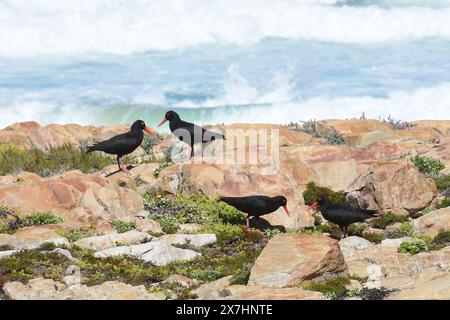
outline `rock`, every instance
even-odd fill
[[[195,247],[200,247],[214,244],[217,242],[217,238],[215,234],[168,234],[160,237],[160,241],[164,241],[172,245],[174,244],[179,245],[187,245]]]
[[[224,288],[228,287],[233,276],[229,276],[222,278],[212,282],[204,284],[192,292],[197,295],[199,300],[217,300],[222,299],[228,295],[228,292]]]
[[[127,232],[119,234],[110,234],[101,236],[97,236],[86,238],[81,239],[75,242],[75,245],[79,246],[83,248],[95,250],[103,250],[114,247],[117,245],[129,245],[141,243],[153,239],[149,234],[135,230],[132,230]]]
[[[362,289],[362,286],[360,282],[359,281],[354,279],[350,279],[350,283],[344,288],[349,291],[358,291]]]
[[[374,245],[367,250],[356,252],[351,256],[346,255],[345,251],[343,251],[348,268],[349,273],[363,278],[369,276],[370,271],[368,268],[372,265],[376,265],[382,268],[382,272],[385,278],[406,276],[410,277],[420,273],[425,270],[446,271],[450,271],[450,246],[438,251],[425,252],[413,255],[397,252],[397,248],[393,246]]]
[[[178,274],[174,274],[170,276],[165,280],[164,279],[163,283],[171,284],[175,284],[175,283],[179,284],[184,287],[191,287],[195,286],[199,284],[199,281],[194,279],[191,279],[183,275]]]
[[[293,286],[308,280],[323,280],[347,273],[347,267],[337,241],[331,239],[323,236],[288,233],[280,234],[271,239],[256,261],[251,271],[249,281],[249,285],[261,285],[275,287]]]
[[[369,264],[366,270],[367,276],[368,278],[364,286],[365,287],[369,289],[380,289],[381,287],[381,281],[383,277],[384,279],[385,273],[382,267],[382,266],[374,264]]]
[[[21,250],[8,250],[6,251],[0,251],[0,259],[2,259],[14,254],[20,251]]]
[[[182,233],[194,233],[200,230],[202,226],[200,224],[192,223],[188,223],[184,224],[180,224],[179,228],[179,232]]]
[[[410,286],[398,292],[391,295],[388,299],[393,300],[450,300],[450,272],[434,271],[431,272],[422,272],[415,278]]]
[[[64,249],[60,248],[56,248],[56,249],[50,252],[54,253],[58,253],[57,254],[65,256],[68,260],[72,261],[76,261],[78,259],[75,259],[72,255],[69,250]]]
[[[147,262],[150,262],[157,266],[162,266],[174,261],[181,260],[185,261],[192,260],[201,254],[191,250],[176,248],[163,241],[153,241],[144,244],[131,246],[125,246],[112,248],[96,252],[95,256],[104,258],[113,256],[126,255],[136,257]]]
[[[148,292],[143,285],[139,286],[134,286],[115,281],[104,282],[103,284],[91,287],[83,285],[74,285],[68,288],[65,288],[51,279],[36,278],[32,280],[26,285],[19,282],[8,282],[3,288],[6,294],[13,300],[162,300],[165,298],[160,294],[152,294]]]
[[[11,246],[15,249],[34,249],[38,248],[45,243],[52,243],[58,246],[65,245],[70,246],[69,241],[65,238],[58,235],[55,231],[48,227],[42,226],[33,226],[20,229],[14,234],[10,235],[1,235],[0,240],[0,246],[5,245]]]
[[[450,207],[446,207],[448,208],[439,209],[425,215],[419,218],[414,220],[413,227],[414,233],[421,234],[425,234],[433,237],[437,235],[440,230],[450,230]]]
[[[355,236],[350,236],[339,241],[340,250],[344,256],[345,257],[349,257],[353,256],[356,252],[362,251],[370,249],[373,245],[371,242],[363,238]]]
[[[320,300],[322,296],[319,292],[304,290],[304,289],[292,287],[293,288],[280,288],[266,287],[258,285],[248,286],[236,285],[238,286],[232,286],[227,288],[229,296],[226,297],[227,300]]]
[[[394,162],[390,161],[382,162],[366,162],[360,164],[366,166],[367,173],[360,176],[349,188],[357,199],[360,206],[366,208],[382,211],[392,211],[400,214],[404,210],[414,213],[428,206],[437,194],[436,186],[433,180],[424,177],[412,163],[408,162]]]
[[[152,219],[146,218],[148,219],[143,219],[137,218],[135,221],[137,229],[140,231],[152,234],[162,234],[164,233],[159,223],[159,222],[156,221]]]
[[[415,239],[411,237],[402,237],[404,238],[390,239],[386,239],[382,241],[380,245],[384,247],[390,247],[397,248],[404,242],[411,242],[415,241]]]

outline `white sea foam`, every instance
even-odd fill
[[[429,119],[444,120],[450,118],[450,83],[446,82],[434,87],[428,87],[420,88],[410,92],[404,91],[393,91],[383,98],[378,98],[369,96],[353,97],[330,97],[322,96],[300,101],[289,101],[256,105],[250,100],[242,100],[246,105],[231,105],[214,108],[205,108],[199,107],[183,109],[179,112],[185,116],[194,115],[195,120],[207,123],[277,123],[282,124],[294,121],[312,119],[351,118],[360,117],[363,112],[370,118],[386,117],[390,114],[394,119],[409,120]],[[167,110],[168,106],[151,106],[146,105],[120,106],[109,106],[94,108],[90,106],[76,106],[69,104],[63,106],[28,99],[27,101],[18,100],[14,103],[0,106],[3,116],[0,120],[0,127],[21,121],[33,120],[44,124],[55,123],[99,124],[124,123],[130,123],[139,118],[148,120],[151,125],[155,125],[159,119]],[[259,100],[261,96],[255,95],[253,99]]]
[[[341,43],[372,43],[420,39],[434,37],[450,38],[450,9],[446,6],[449,0],[440,0],[441,7],[435,8],[431,1],[414,0],[409,7],[404,0],[381,1],[385,6],[377,6],[375,1],[307,0],[230,0],[226,1],[220,0],[94,0],[0,0],[0,57],[30,57],[44,54],[62,54],[75,55],[95,53],[128,54],[153,50],[168,50],[215,43],[252,44],[269,37],[326,41]]]

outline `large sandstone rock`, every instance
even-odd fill
[[[431,272],[422,272],[408,285],[400,291],[393,294],[387,299],[394,300],[450,300],[450,272],[433,271]]]
[[[385,211],[391,211],[401,213],[405,211],[414,213],[428,206],[437,194],[436,186],[433,180],[425,177],[420,173],[414,165],[408,162],[362,162],[361,165],[365,166],[366,173],[361,175],[349,188],[352,192],[351,197],[356,198],[360,206],[366,208]]]
[[[450,207],[436,210],[423,216],[419,218],[414,220],[413,225],[413,229],[415,233],[420,234],[425,234],[433,237],[437,235],[440,230],[450,230]]]
[[[380,267],[384,278],[406,276],[411,277],[424,271],[425,270],[450,271],[450,246],[438,251],[423,252],[415,255],[411,255],[406,253],[398,253],[396,246],[374,245],[362,250],[354,251],[352,255],[348,255],[348,251],[343,250],[348,269],[349,274],[353,274],[363,278],[368,276],[370,267],[371,269],[375,265]]]
[[[344,258],[338,246],[338,242],[327,237],[314,235],[288,233],[278,235],[271,240],[269,242],[253,266],[249,280],[249,285],[259,285],[277,287],[292,286],[308,280],[322,280],[334,277],[342,274],[346,274],[347,268]]]
[[[46,226],[33,226],[20,229],[15,233],[11,235],[0,234],[0,246],[9,246],[15,249],[34,249],[38,248],[45,243],[52,243],[56,245],[70,245],[67,239],[58,235],[55,231],[50,228]]]
[[[115,281],[104,282],[100,285],[89,287],[82,285],[76,285],[66,288],[61,284],[49,279],[37,278],[29,281],[27,285],[17,282],[10,282],[4,285],[3,290],[12,300],[163,300],[164,296],[160,294],[153,294],[148,292],[143,285],[139,286],[133,286],[123,283]]]
[[[203,284],[192,293],[196,294],[199,300],[219,300],[225,298],[229,294],[226,290],[226,287],[228,287],[233,276],[229,276],[222,278],[212,282]]]

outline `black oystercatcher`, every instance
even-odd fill
[[[153,136],[156,136],[155,132],[147,127],[144,121],[138,120],[133,123],[129,132],[117,135],[108,140],[94,144],[93,146],[88,147],[87,152],[88,153],[95,151],[102,151],[106,153],[111,154],[117,155],[117,162],[120,170],[129,175],[131,175],[130,171],[124,166],[122,157],[131,153],[140,146],[144,138],[143,129],[149,134]]]
[[[287,207],[287,199],[283,196],[270,197],[257,195],[258,196],[238,197],[220,197],[219,200],[224,202],[247,214],[246,223],[248,230],[249,226],[249,218],[252,216],[258,219],[260,216],[268,214],[276,211],[279,207],[283,207],[287,215],[291,216]]]
[[[368,210],[357,208],[352,207],[348,205],[344,205],[332,204],[328,199],[326,195],[321,195],[318,199],[318,201],[312,204],[308,209],[319,207],[323,217],[327,220],[339,226],[343,232],[343,238],[347,237],[348,229],[347,231],[349,225],[354,223],[363,221],[370,218],[373,218],[376,213],[376,210]]]
[[[165,117],[159,125],[158,128],[162,126],[165,122],[169,121],[169,126],[172,133],[181,141],[187,144],[191,147],[191,159],[194,155],[194,144],[200,143],[204,143],[214,141],[217,139],[225,139],[225,135],[218,133],[209,131],[201,127],[189,122],[183,121],[177,113],[173,111],[168,111],[165,115]]]

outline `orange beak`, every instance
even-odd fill
[[[308,209],[314,209],[318,206],[318,202],[314,202]]]
[[[149,134],[152,136],[155,136],[156,138],[156,133],[151,129],[147,127],[144,127],[144,130]]]
[[[168,121],[165,117],[158,126],[158,129],[160,127]]]
[[[290,213],[287,207],[288,206],[285,206],[283,207],[287,215],[290,217]]]

